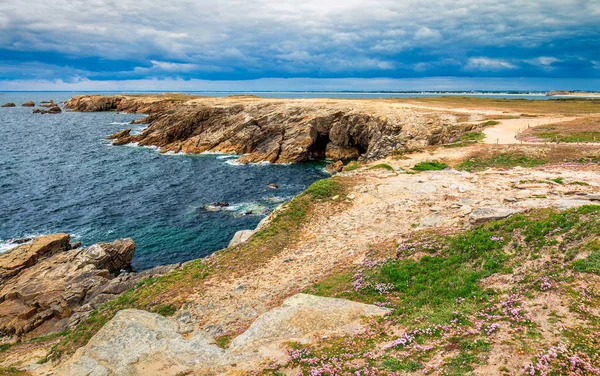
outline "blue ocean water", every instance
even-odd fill
[[[85,245],[130,236],[138,243],[133,262],[134,268],[140,270],[163,264],[179,262],[205,256],[226,246],[237,230],[254,228],[266,213],[303,190],[313,182],[326,176],[320,164],[272,165],[234,165],[232,155],[161,155],[155,149],[129,146],[112,146],[104,137],[127,126],[130,121],[142,116],[129,114],[64,112],[57,115],[32,114],[32,109],[19,107],[24,102],[45,100],[64,101],[75,93],[0,93],[0,103],[15,102],[19,108],[0,108],[0,244],[6,249],[8,239],[58,232],[70,233]],[[218,201],[228,201],[231,206],[219,212],[206,211],[203,206]],[[270,183],[279,184],[279,189],[267,188]]]

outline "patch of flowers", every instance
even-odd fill
[[[552,284],[550,281],[549,277],[543,277],[541,278],[540,289],[542,291],[546,291],[551,289],[552,288]]]
[[[590,358],[587,354],[573,350],[563,342],[552,347],[545,352],[539,354],[535,357],[536,361],[525,368],[524,374],[534,376],[538,375],[543,376],[558,374],[561,375],[600,375],[600,368],[597,367],[599,360],[597,354],[595,359]]]

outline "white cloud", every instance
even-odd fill
[[[418,40],[431,40],[435,41],[440,39],[442,37],[441,36],[440,32],[434,29],[430,29],[429,27],[421,27],[415,34],[415,38]]]
[[[494,71],[510,69],[516,69],[517,66],[505,60],[499,59],[495,59],[483,57],[476,58],[470,58],[464,69],[470,70],[489,71]]]

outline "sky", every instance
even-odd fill
[[[600,0],[362,0],[223,0],[217,1],[195,0],[54,0],[0,1],[0,90],[385,90],[600,90]]]

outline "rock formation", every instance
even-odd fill
[[[462,125],[438,112],[417,111],[389,103],[354,102],[319,100],[287,100],[238,97],[224,98],[196,98],[183,101],[174,101],[165,96],[75,96],[65,103],[65,107],[77,111],[116,111],[150,114],[143,121],[151,125],[138,135],[132,136],[125,130],[111,136],[117,144],[135,142],[143,146],[159,146],[161,152],[201,153],[207,151],[245,154],[238,160],[242,163],[266,161],[276,163],[300,162],[312,159],[329,158],[335,160],[342,160],[359,158],[368,160],[386,157],[394,151],[441,143],[473,127],[472,125]]]
[[[61,108],[57,105],[51,105],[48,110],[36,109],[33,110],[33,113],[48,114],[58,114],[62,112]]]
[[[342,299],[320,297],[303,294],[298,294],[289,298],[280,306],[260,316],[248,330],[233,340],[228,350],[221,349],[207,333],[200,331],[190,332],[188,326],[179,321],[168,319],[156,314],[138,310],[122,310],[109,322],[58,371],[65,376],[108,375],[149,375],[197,374],[202,375],[227,374],[244,374],[255,369],[267,360],[279,362],[287,360],[286,347],[288,342],[311,343],[324,336],[349,335],[364,330],[364,318],[382,316],[390,313],[389,309]]]
[[[4,104],[0,107],[16,107],[15,103],[9,102],[9,103]]]
[[[29,101],[24,103],[23,102],[22,107],[35,107],[35,102],[31,101]]]
[[[135,250],[135,243],[130,239],[123,239],[108,243],[98,243],[86,248],[73,249],[69,242],[70,238],[68,234],[54,234],[36,238],[32,242],[20,245],[0,255],[0,333],[4,335],[22,335],[32,331],[36,336],[68,329],[84,318],[95,308],[135,285],[141,279],[170,270],[174,267],[159,268],[142,273],[130,273],[121,271],[130,268],[130,262]]]

